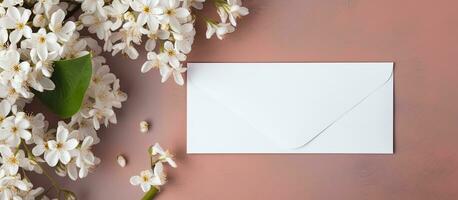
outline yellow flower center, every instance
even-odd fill
[[[18,163],[18,159],[17,161],[16,157],[12,156],[14,157],[9,157],[7,160],[8,163],[13,164],[17,164]]]
[[[11,129],[11,132],[14,134],[16,134],[18,130],[19,129],[15,126],[14,125]]]
[[[143,12],[148,13],[150,13],[151,10],[150,9],[148,6],[146,6],[143,8]]]
[[[58,144],[57,142],[56,148],[58,149],[62,149],[63,148],[63,144],[59,142]]]
[[[176,14],[174,13],[176,13],[174,9],[170,9],[166,10],[165,14],[171,16]]]
[[[17,93],[15,89],[14,88],[10,88],[8,92],[8,95],[12,96],[10,95],[15,95]]]
[[[24,23],[17,23],[16,26],[17,24],[17,29],[21,30],[24,29],[25,25]]]
[[[19,72],[20,70],[20,69],[19,65],[14,65],[13,68],[14,73],[15,72]]]
[[[38,42],[42,44],[46,42],[46,38],[42,36],[41,35],[38,39]]]

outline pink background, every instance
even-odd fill
[[[131,61],[122,56],[108,57],[112,69],[121,80],[122,89],[129,93],[129,99],[117,113],[119,123],[101,131],[102,142],[95,147],[97,156],[102,157],[102,164],[87,178],[74,182],[67,179],[58,179],[77,193],[80,199],[88,200],[109,199],[139,199],[142,195],[140,188],[129,185],[129,177],[148,167],[146,148],[157,141],[176,154],[179,169],[169,171],[169,183],[164,187],[157,199],[162,200],[243,200],[262,199],[267,200],[294,199],[373,199],[458,199],[458,91],[458,4],[456,0],[271,0],[244,1],[252,14],[241,20],[236,32],[221,41],[216,39],[204,40],[204,29],[200,28],[192,52],[188,57],[190,62],[237,62],[386,61],[395,61],[395,155],[186,155],[186,88],[177,86],[171,81],[161,85],[158,73],[140,74],[139,69],[146,55],[135,61]],[[151,120],[153,127],[147,135],[138,132],[138,123],[145,119]],[[123,153],[129,162],[126,168],[120,168],[115,161],[116,155]],[[287,72],[278,76],[288,76]]]

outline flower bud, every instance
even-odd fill
[[[119,166],[124,167],[126,166],[127,162],[123,155],[118,155],[117,158],[117,162]]]
[[[149,128],[149,126],[148,122],[144,121],[141,121],[140,124],[140,132],[144,133],[148,132]]]

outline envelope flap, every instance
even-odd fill
[[[265,136],[285,148],[296,148],[307,143],[340,118],[378,88],[387,82],[392,77],[393,63],[188,63],[188,84],[200,89],[212,98],[227,107]]]

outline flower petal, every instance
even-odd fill
[[[153,68],[153,62],[151,61],[147,61],[142,65],[141,70],[142,73],[146,73],[147,72]]]
[[[0,102],[0,115],[3,117],[5,117],[10,113],[11,109],[11,103],[10,103],[6,100],[4,100]]]
[[[45,149],[44,145],[39,145],[35,146],[32,150],[32,154],[35,156],[39,156],[43,154],[45,150]]]
[[[58,126],[57,130],[56,141],[61,142],[65,142],[67,140],[68,136],[68,131],[65,127],[61,126]]]
[[[65,141],[64,149],[67,150],[71,150],[75,149],[78,145],[78,140],[77,140],[73,138],[74,139],[71,139],[66,142]]]
[[[83,178],[87,176],[88,174],[88,168],[86,167],[82,167],[81,169],[80,167],[79,176],[81,178]]]
[[[59,155],[57,151],[53,150],[54,151],[51,151],[46,154],[45,155],[45,159],[49,166],[50,165],[52,167],[56,166],[58,162],[59,158]]]
[[[71,158],[71,156],[69,152],[67,151],[61,151],[60,154],[59,158],[62,163],[64,164],[68,164],[70,162]]]
[[[183,85],[184,83],[183,77],[182,76],[180,72],[174,70],[173,74],[175,82],[179,85]]]
[[[69,164],[67,167],[68,176],[73,180],[77,180],[78,176],[78,172],[75,164],[73,163],[74,164]]]
[[[11,32],[9,38],[10,36],[10,41],[15,44],[16,43],[22,38],[22,31],[18,30],[13,30],[15,31]]]
[[[148,192],[150,190],[151,186],[151,185],[146,183],[142,183],[141,185],[140,183],[141,189],[142,187],[143,192]]]
[[[27,141],[28,139],[29,141],[31,137],[31,133],[29,131],[25,130],[19,130],[19,133],[18,133],[20,137]]]
[[[176,10],[176,16],[180,18],[185,18],[189,16],[190,14],[190,12],[185,8],[179,8],[177,9]]]
[[[138,176],[132,176],[130,179],[130,183],[133,185],[139,185],[141,182],[141,178]]]

